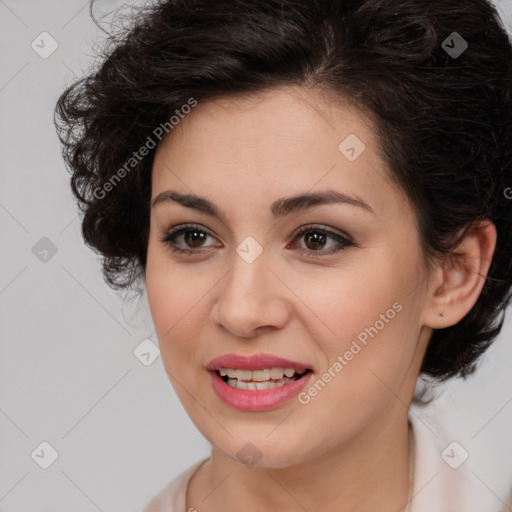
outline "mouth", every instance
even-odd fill
[[[251,355],[235,354],[225,354],[210,361],[206,368],[210,374],[212,387],[218,398],[225,404],[240,411],[250,411],[254,412],[274,409],[288,403],[301,392],[311,378],[314,370],[302,363],[269,354],[260,353]]]
[[[226,405],[239,411],[246,411],[255,412],[272,410],[291,402],[293,398],[297,396],[310,380],[314,370],[303,364],[268,354],[260,354],[248,356],[235,354],[227,354],[211,361],[206,368],[211,376],[211,382],[213,390],[219,399]]]
[[[311,369],[301,369],[272,367],[255,370],[228,368],[222,367],[214,371],[222,381],[232,388],[242,390],[259,391],[277,388],[298,381],[312,371]]]

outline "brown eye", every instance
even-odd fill
[[[196,248],[202,246],[207,235],[205,237],[205,233],[197,230],[186,230],[183,237],[185,242],[188,246]]]
[[[165,244],[171,246],[173,252],[191,254],[189,253],[199,252],[203,248],[211,247],[211,245],[204,245],[208,237],[214,238],[210,234],[196,226],[192,225],[186,225],[167,232],[160,240]],[[180,237],[183,241],[179,241]]]
[[[303,237],[305,249],[298,247],[300,251],[304,252],[308,255],[315,256],[326,256],[346,249],[350,247],[357,247],[356,243],[352,241],[347,237],[337,233],[321,228],[314,226],[307,226],[296,234],[292,246],[295,247],[295,242]],[[337,242],[326,248],[325,246],[329,243],[329,239]]]
[[[306,246],[310,249],[315,250],[322,249],[324,244],[326,243],[327,238],[324,234],[317,232],[308,232],[304,238]]]

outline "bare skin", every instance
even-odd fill
[[[455,324],[473,307],[483,286],[496,241],[496,230],[490,221],[467,234],[456,260],[438,261],[430,271],[422,258],[414,209],[389,175],[370,120],[344,102],[336,102],[318,91],[286,87],[247,98],[228,98],[198,105],[158,146],[152,173],[152,199],[168,190],[205,197],[221,210],[225,218],[218,218],[172,201],[162,201],[152,208],[146,274],[148,299],[166,371],[189,417],[212,445],[212,457],[192,476],[187,491],[187,505],[201,512],[262,511],[354,512],[361,511],[397,512],[407,506],[409,479],[409,453],[407,416],[431,330]],[[319,393],[304,404],[294,399],[270,411],[240,411],[223,403],[214,392],[206,365],[215,357],[228,353],[250,354],[269,353],[303,363],[313,370],[312,382],[320,378],[367,328],[384,325]],[[318,205],[275,219],[269,208],[276,199],[330,189],[360,199],[370,208],[344,203]],[[196,251],[192,254],[179,254],[163,239],[170,225],[191,224],[205,233],[202,245],[189,245],[190,237],[178,236],[175,246]],[[352,133],[365,144],[365,150],[353,162],[337,147]],[[235,249],[250,235],[264,251],[249,265]],[[261,457],[253,467],[244,465],[236,454],[248,441],[256,447]],[[320,228],[346,237],[356,245],[341,246],[334,237],[321,237]],[[317,238],[295,232],[313,223]],[[385,313],[396,306],[392,320]]]

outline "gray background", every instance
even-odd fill
[[[54,104],[65,86],[88,70],[95,46],[105,35],[90,19],[86,0],[0,0],[1,59],[0,84],[2,185],[0,189],[0,218],[3,262],[0,268],[0,512],[120,511],[139,512],[145,503],[182,470],[209,453],[209,446],[186,415],[168,381],[159,356],[149,365],[155,355],[136,357],[137,348],[147,337],[157,344],[146,303],[124,302],[102,282],[98,257],[84,246],[79,233],[80,226],[52,121]],[[440,398],[422,414],[426,421],[435,422],[438,417],[452,429],[454,439],[470,453],[468,461],[478,480],[499,498],[503,499],[512,481],[512,373],[510,369],[512,358],[512,316],[509,308],[505,331],[483,359],[479,373],[466,381],[453,381],[440,389]],[[59,43],[56,51],[44,60],[30,45],[45,30]],[[98,0],[94,11],[97,18],[124,4],[119,0]],[[512,0],[498,2],[509,30],[512,24]],[[59,456],[46,470],[39,465],[50,462],[50,450],[40,443],[49,442]],[[49,242],[44,237],[49,239],[58,252],[43,253]],[[103,19],[107,30],[110,17]],[[138,350],[147,353],[146,345]]]

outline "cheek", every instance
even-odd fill
[[[194,299],[193,287],[187,286],[183,275],[178,271],[178,267],[170,264],[169,257],[160,249],[154,247],[158,242],[149,242],[146,269],[146,288],[149,307],[162,354],[165,363],[167,353],[171,348],[180,349],[176,341],[180,339],[177,334],[189,320],[187,313],[191,308],[190,304]]]
[[[161,257],[155,247],[156,242],[152,242],[150,237],[147,254],[146,273],[146,286],[147,296],[152,318],[160,341],[161,343],[160,335],[168,322],[169,316],[175,309],[176,302],[173,297],[173,287],[171,287],[172,275],[166,267],[164,259]]]
[[[328,449],[331,442],[333,450],[341,439],[349,439],[378,418],[384,411],[403,406],[403,401],[398,399],[414,358],[415,344],[413,329],[414,311],[400,300],[392,300],[389,296],[390,287],[379,291],[378,287],[367,289],[354,287],[354,293],[331,303],[325,302],[323,319],[327,320],[335,335],[322,333],[315,341],[323,353],[323,365],[299,397],[300,406],[312,428],[316,425],[323,425],[330,439],[322,449]]]
[[[350,375],[350,386],[357,386],[360,392],[377,380],[370,370],[392,382],[400,380],[409,368],[415,351],[416,326],[414,320],[417,311],[413,304],[410,287],[411,277],[414,273],[411,261],[408,266],[398,265],[393,258],[381,258],[378,265],[371,265],[332,274],[330,278],[315,286],[306,286],[305,280],[303,293],[307,292],[307,304],[313,314],[309,314],[311,335],[323,353],[322,364],[322,373],[332,367],[341,356],[342,362],[337,365],[339,371],[331,370],[338,374]]]
[[[380,265],[349,269],[335,270],[323,279],[315,283],[308,278],[302,278],[303,287],[298,288],[298,295],[307,297],[307,304],[316,319],[317,324],[323,327],[320,331],[324,334],[330,334],[333,340],[344,340],[357,334],[373,324],[396,302],[401,300],[404,294],[404,286],[400,277],[395,277],[391,269],[384,270],[386,267],[385,262]],[[393,310],[389,313],[393,317]]]
[[[146,286],[148,302],[160,349],[163,362],[167,370],[177,377],[191,374],[190,368],[197,367],[198,361],[197,341],[201,339],[201,332],[212,306],[209,294],[218,279],[216,275],[203,271],[200,276],[193,266],[179,265],[172,261],[167,251],[155,246],[158,242],[149,245],[146,268]]]

